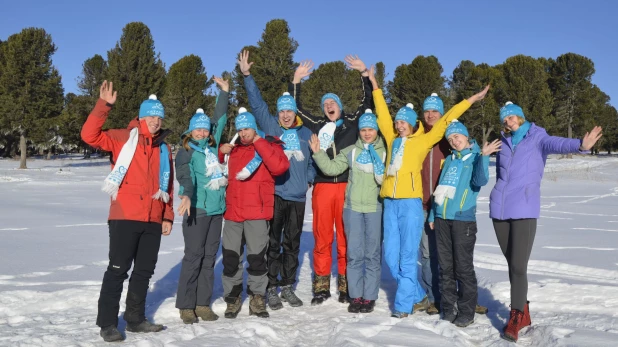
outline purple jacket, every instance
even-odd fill
[[[549,136],[545,129],[537,126],[533,123],[524,139],[517,145],[514,152],[510,136],[502,135],[502,150],[497,154],[496,167],[497,178],[496,183],[490,195],[490,218],[499,220],[533,218],[537,219],[540,215],[540,186],[548,154],[564,154],[578,152],[582,141],[578,139],[570,139],[559,137]]]

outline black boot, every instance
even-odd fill
[[[146,319],[145,318],[142,322],[138,323],[131,323],[127,322],[126,330],[130,332],[140,333],[157,332],[164,330],[164,326],[160,324],[154,324],[150,322]]]
[[[125,339],[124,338],[118,330],[116,326],[112,325],[109,326],[101,328],[100,335],[106,343],[107,342],[113,342],[122,341]]]

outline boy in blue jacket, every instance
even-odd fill
[[[445,319],[460,327],[466,327],[474,322],[475,307],[477,302],[477,282],[473,262],[473,255],[477,232],[476,217],[476,200],[481,187],[487,184],[489,176],[489,154],[499,151],[500,141],[496,140],[490,144],[486,143],[481,150],[474,139],[469,139],[468,129],[455,119],[447,128],[445,135],[452,149],[452,154],[447,156],[441,173],[438,186],[433,194],[433,203],[429,218],[430,227],[436,231],[438,256],[440,271],[441,310]]]

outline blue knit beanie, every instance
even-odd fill
[[[500,110],[500,121],[503,122],[506,117],[513,115],[519,116],[525,120],[525,117],[523,111],[521,107],[515,104],[510,101],[508,101]]]
[[[432,93],[431,95],[424,100],[423,107],[423,111],[434,110],[439,111],[440,115],[444,115],[444,105],[442,100],[438,95],[437,93]]]
[[[189,128],[182,134],[185,135],[190,133],[194,130],[199,129],[204,129],[210,131],[211,129],[211,125],[210,118],[205,114],[203,109],[198,108],[195,115],[193,115],[190,121]]]
[[[396,115],[395,120],[395,121],[400,120],[401,120],[408,122],[413,128],[416,124],[418,118],[417,114],[413,109],[413,104],[409,103],[405,106],[401,108],[400,108]]]
[[[363,115],[359,118],[359,122],[358,126],[359,130],[365,128],[371,128],[377,130],[379,130],[377,123],[377,117],[372,113],[371,109],[367,109]]]
[[[297,107],[295,99],[287,92],[286,91],[283,95],[278,98],[277,103],[277,112],[280,112],[286,110],[290,110],[295,113],[297,113]]]
[[[140,119],[144,117],[150,116],[154,116],[159,117],[163,119],[164,117],[164,108],[161,102],[157,100],[156,95],[152,94],[149,98],[141,103],[138,118]]]
[[[248,112],[246,108],[242,107],[238,109],[238,114],[235,119],[235,126],[237,131],[243,129],[249,128],[253,129],[257,131],[257,126],[255,118],[252,114]]]
[[[325,93],[321,99],[321,101],[322,111],[324,108],[324,104],[327,99],[333,99],[338,105],[341,111],[342,114],[343,112],[343,107],[340,99],[336,94],[332,93],[327,93],[326,95]]]
[[[448,138],[449,136],[453,134],[460,134],[469,137],[469,134],[467,128],[462,123],[455,119],[448,125],[445,134],[445,138],[449,139]]]

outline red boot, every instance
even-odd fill
[[[506,327],[504,328],[504,332],[502,336],[504,339],[512,342],[516,342],[518,338],[518,333],[524,326],[524,312],[516,309],[512,309],[510,314],[510,318],[508,323]]]
[[[529,309],[529,302],[528,300],[524,308],[524,315],[522,323],[522,328],[526,326],[530,326],[531,324],[531,319]]]

